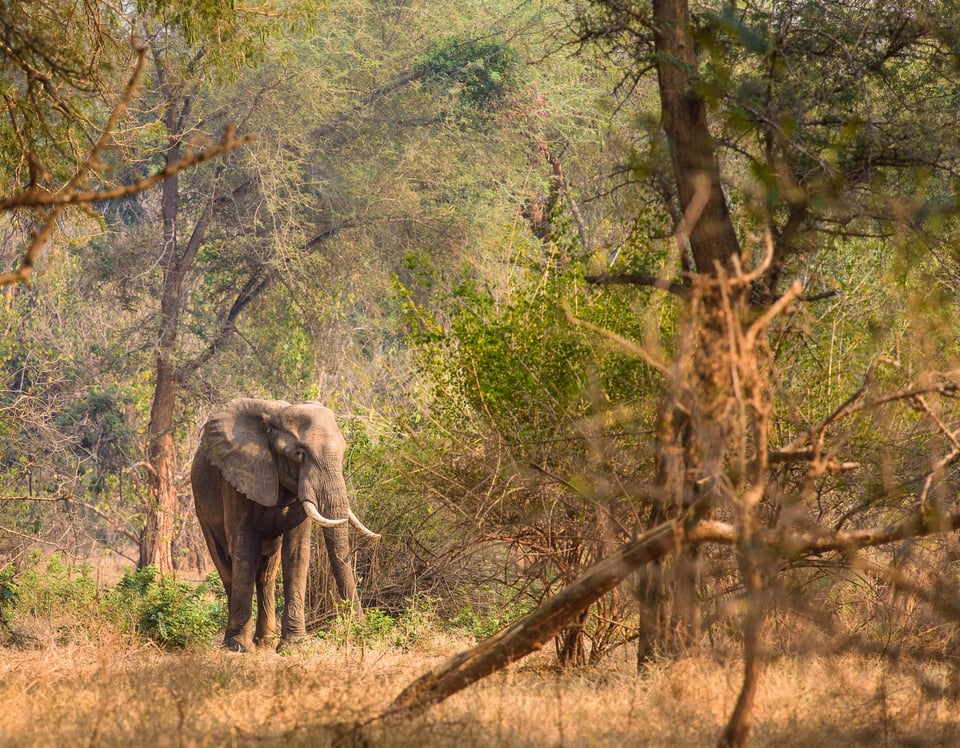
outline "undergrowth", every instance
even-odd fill
[[[123,638],[151,642],[167,650],[214,646],[225,628],[227,612],[226,598],[219,577],[213,572],[198,584],[190,583],[173,574],[161,574],[152,566],[130,570],[113,586],[103,586],[93,575],[93,567],[87,564],[71,564],[58,554],[45,559],[37,553],[18,569],[11,565],[0,567],[0,644],[21,644],[32,639],[36,645],[42,637],[29,633],[40,628],[52,633],[58,640],[110,631]],[[406,651],[436,631],[446,631],[478,640],[496,631],[505,622],[465,607],[450,620],[442,617],[438,600],[427,596],[408,597],[400,615],[391,615],[374,607],[366,610],[363,619],[356,619],[348,605],[326,628],[314,634],[318,639],[341,645],[393,648]]]
[[[108,630],[125,637],[140,638],[166,648],[183,648],[209,644],[225,622],[225,602],[219,580],[210,578],[195,586],[171,574],[161,574],[152,566],[128,571],[114,587],[103,587],[93,576],[93,568],[88,564],[71,564],[56,554],[45,560],[37,553],[19,569],[9,565],[0,569],[0,615],[7,638],[17,642],[37,640],[38,636],[29,632],[41,627],[53,631],[58,639]]]

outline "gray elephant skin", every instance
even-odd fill
[[[311,527],[315,523],[322,526],[326,547],[339,595],[361,612],[353,568],[349,560],[349,527],[371,538],[381,537],[365,527],[350,510],[342,468],[346,443],[331,410],[318,403],[291,404],[286,402],[243,398],[233,400],[206,422],[193,463],[191,478],[197,516],[210,552],[225,589],[229,608],[224,647],[241,652],[270,643],[276,638],[276,576],[281,566],[285,605],[281,619],[281,646],[305,636],[305,596],[309,568]],[[258,605],[255,630],[252,619],[252,597],[256,588]]]

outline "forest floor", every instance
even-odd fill
[[[700,655],[654,663],[638,676],[629,652],[616,653],[600,668],[559,671],[550,652],[540,653],[458,694],[415,719],[376,719],[408,683],[469,643],[439,634],[405,651],[389,647],[370,649],[313,640],[291,655],[264,651],[243,655],[208,649],[172,653],[103,636],[101,641],[52,642],[35,648],[0,647],[0,745],[309,746],[342,745],[394,746],[713,746],[736,700],[740,676],[738,664]],[[751,746],[935,746],[960,745],[960,700],[946,696],[945,674],[931,666],[895,671],[876,658],[850,656],[782,658],[767,665],[758,698]]]

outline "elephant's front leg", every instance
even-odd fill
[[[259,648],[276,637],[276,580],[280,562],[280,537],[272,541],[265,541],[263,547],[256,579],[257,607],[257,617],[254,641]]]
[[[233,651],[245,652],[254,648],[253,637],[252,602],[256,569],[256,563],[248,558],[239,556],[234,558],[232,586],[232,593],[228,598],[229,605],[227,626],[223,645]]]
[[[283,642],[290,642],[306,636],[305,617],[305,596],[310,560],[310,551],[311,525],[309,521],[305,521],[288,530],[284,535],[282,547],[282,570],[284,593],[284,606],[281,622],[281,634]]]
[[[231,578],[227,627],[223,645],[229,649],[241,652],[254,649],[253,638],[252,604],[253,593],[261,556],[261,538],[246,515],[249,502],[244,502],[232,507],[233,511],[228,511],[227,523],[228,545],[230,552]]]

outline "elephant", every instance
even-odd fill
[[[276,637],[276,576],[281,565],[284,597],[279,648],[305,636],[305,600],[312,524],[320,524],[339,595],[362,617],[354,572],[349,561],[349,526],[374,540],[381,537],[364,526],[349,507],[342,465],[346,443],[331,410],[315,401],[300,404],[247,398],[234,399],[206,421],[192,467],[191,480],[197,517],[207,545],[226,592],[228,604],[228,621],[223,646],[241,653],[267,644]],[[252,596],[255,587],[258,600],[256,626],[252,631]]]

